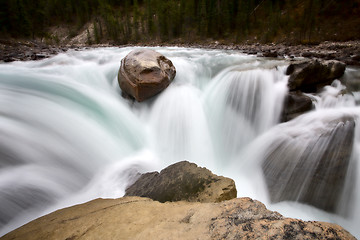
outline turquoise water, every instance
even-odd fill
[[[260,165],[267,151],[276,142],[292,136],[303,136],[301,144],[307,145],[306,139],[316,137],[316,132],[327,128],[328,122],[346,115],[357,119],[360,113],[356,97],[358,93],[341,95],[343,86],[337,81],[318,96],[313,96],[317,108],[312,112],[285,124],[279,124],[283,100],[287,91],[287,77],[284,73],[289,62],[285,60],[271,60],[229,51],[174,48],[154,48],[173,61],[178,73],[172,84],[161,94],[142,103],[138,103],[123,99],[117,81],[120,60],[134,48],[100,48],[80,51],[71,51],[40,61],[6,63],[0,65],[0,233],[1,235],[41,215],[60,208],[100,197],[114,198],[123,196],[127,184],[133,180],[137,172],[160,170],[168,165],[185,159],[207,168],[217,174],[233,178],[236,182],[239,197],[248,196],[264,202],[268,208],[276,210],[286,216],[301,218],[307,220],[321,220],[339,223],[359,237],[360,233],[356,226],[360,224],[359,195],[359,186],[356,181],[355,193],[344,192],[344,202],[349,206],[339,206],[339,209],[352,208],[354,215],[330,214],[310,206],[295,202],[270,203]],[[356,129],[352,166],[358,173],[358,129]]]

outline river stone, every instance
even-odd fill
[[[293,92],[289,92],[285,98],[284,103],[282,114],[282,122],[290,121],[291,120],[299,116],[300,115],[309,111],[313,108],[313,106],[311,98],[299,91],[291,91]]]
[[[163,91],[170,83],[174,78],[176,74],[176,70],[171,61],[161,54],[153,50],[147,49],[138,49],[130,52],[126,57],[121,60],[121,65],[118,74],[118,81],[123,93],[126,93],[140,102],[145,100]]]
[[[160,172],[154,172],[142,174],[136,182],[127,188],[125,196],[134,196],[147,197],[161,202],[174,201],[179,201],[183,200],[193,202],[219,202],[237,197],[237,192],[234,181],[232,179],[215,175],[205,168],[198,167],[196,164],[184,161],[171,165]]]
[[[61,239],[65,240],[86,239],[209,239],[312,239],[344,239],[355,240],[354,236],[338,225],[330,223],[285,218],[277,212],[270,211],[260,202],[247,198],[234,199],[218,203],[178,202],[161,203],[147,198],[135,197],[125,197],[118,199],[98,199],[82,204],[56,211],[33,221],[3,236],[0,240],[16,240]]]
[[[290,76],[288,82],[289,90],[300,90],[304,92],[317,92],[321,88],[326,85],[330,83],[334,80],[340,78],[344,73],[346,67],[345,63],[335,60],[326,60],[328,61],[320,60],[309,60],[302,62],[298,63],[290,64],[287,69],[286,74]]]
[[[315,134],[299,133],[299,135],[292,135],[290,140],[284,141],[269,153],[265,154],[267,156],[262,165],[263,171],[270,196],[272,202],[277,202],[291,200],[309,204],[329,212],[336,212],[345,183],[345,179],[348,172],[353,145],[355,122],[351,117],[345,117],[329,123],[328,126]],[[313,138],[308,142],[308,138]],[[299,156],[298,160],[295,156]]]

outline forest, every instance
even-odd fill
[[[0,0],[0,33],[2,37],[21,38],[40,38],[45,39],[50,38],[49,28],[53,26],[67,26],[71,36],[75,36],[85,26],[90,26],[94,29],[91,34],[88,29],[89,43],[109,42],[117,44],[160,42],[180,43],[199,42],[209,40],[216,40],[234,43],[249,42],[286,42],[309,43],[327,40],[340,41],[360,39],[360,0],[349,0],[345,1],[337,0]]]

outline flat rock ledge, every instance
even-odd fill
[[[237,194],[235,183],[232,179],[221,176],[217,176],[207,169],[199,167],[195,164],[187,161],[182,161],[171,165],[161,171],[160,173],[156,172],[146,173],[141,175],[136,182],[127,188],[125,196],[134,196],[147,197],[160,202],[175,201],[204,202],[219,202],[236,198]]]
[[[248,198],[240,198],[218,203],[181,202],[173,202],[161,203],[147,198],[135,197],[125,197],[118,199],[98,199],[82,204],[56,211],[33,221],[3,236],[0,240],[45,239],[73,240],[84,239],[88,240],[97,239],[355,239],[351,234],[338,225],[324,222],[304,221],[284,217],[278,213],[266,209],[262,203]]]

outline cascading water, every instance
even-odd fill
[[[356,105],[356,92],[351,95],[345,93],[340,82],[336,81],[318,96],[308,95],[314,99],[316,110],[283,124],[278,124],[284,97],[287,91],[287,78],[284,74],[288,62],[284,60],[269,60],[227,51],[174,48],[155,48],[173,61],[178,73],[172,84],[161,94],[145,102],[135,103],[122,99],[117,81],[117,73],[120,61],[132,48],[105,48],[80,51],[71,51],[41,61],[0,64],[0,236],[41,215],[59,208],[101,197],[122,197],[127,185],[134,180],[137,171],[141,172],[159,170],[172,163],[186,159],[208,168],[215,173],[233,178],[236,182],[239,197],[246,196],[258,199],[286,216],[301,218],[308,220],[321,220],[339,223],[359,237],[360,233],[356,226],[360,224],[359,167],[360,131],[356,125],[360,110]],[[308,203],[323,208],[313,203],[313,198],[321,202],[323,195],[319,195],[328,185],[311,186],[312,177],[322,174],[327,176],[334,174],[323,169],[319,165],[338,166],[333,162],[341,156],[347,161],[343,169],[346,178],[338,182],[332,214],[303,203]],[[351,141],[351,155],[342,155],[341,150],[329,153],[327,148]],[[300,175],[303,181],[296,190],[286,185],[295,181]],[[284,185],[278,186],[270,180],[275,176],[282,179]],[[345,77],[350,79],[358,70],[350,69]]]
[[[265,131],[275,124],[279,119],[281,109],[284,96],[286,92],[286,78],[281,70],[264,68],[256,69],[243,66],[232,66],[226,69],[217,75],[205,92],[205,103],[213,136],[215,147],[220,155],[218,157],[223,158],[223,161],[231,160],[240,151],[257,136]]]

